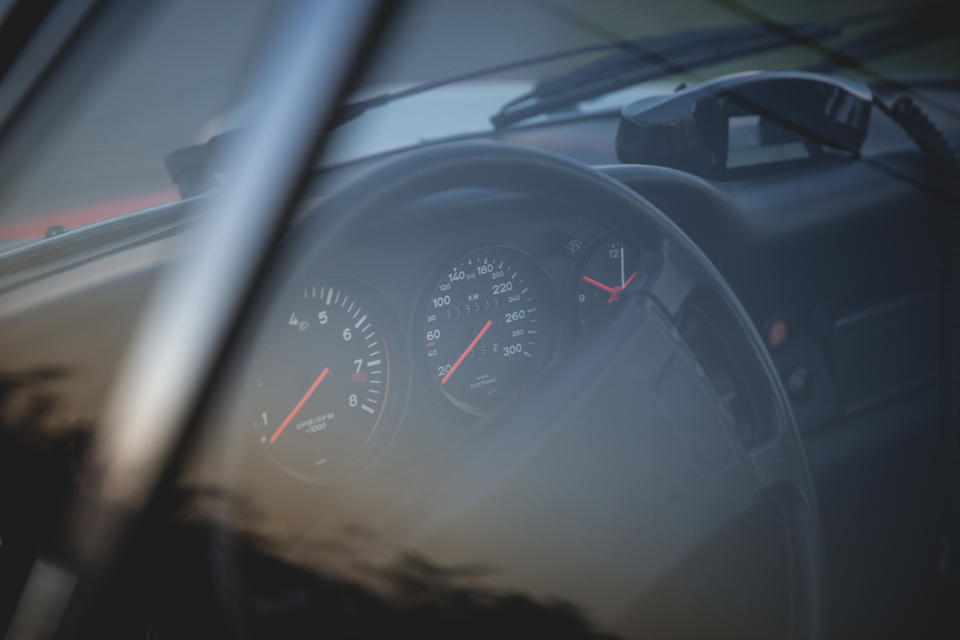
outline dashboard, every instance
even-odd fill
[[[502,144],[447,145],[384,163],[308,211],[290,228],[227,368],[234,376],[214,413],[213,457],[196,467],[200,485],[230,486],[262,523],[282,523],[309,546],[358,526],[372,530],[367,553],[378,568],[397,552],[452,566],[471,564],[493,567],[497,589],[572,601],[599,624],[633,634],[648,623],[624,621],[637,596],[676,562],[776,491],[789,513],[770,513],[796,534],[789,557],[792,574],[774,562],[766,579],[790,583],[789,606],[814,609],[818,591],[815,501],[797,430],[754,331],[717,271],[661,212],[619,183],[560,156]],[[597,590],[588,575],[617,539],[626,539],[641,522],[649,544],[621,547]],[[247,575],[231,581],[259,599],[263,581]],[[284,535],[276,531],[261,536],[272,552],[284,554]],[[354,566],[342,568],[349,581],[360,579]],[[577,554],[555,554],[576,544]]]
[[[543,378],[558,374],[612,322],[628,291],[640,295],[663,286],[670,252],[655,234],[627,237],[563,198],[520,195],[480,185],[401,202],[391,214],[348,235],[341,247],[313,246],[310,206],[290,231],[291,248],[251,320],[250,348],[236,368],[240,392],[230,409],[230,428],[300,504],[363,486],[371,476],[396,478],[519,407]],[[804,437],[820,500],[831,589],[851,590],[865,577],[889,569],[858,543],[865,528],[882,532],[876,546],[918,550],[897,557],[913,566],[927,561],[930,478],[914,472],[928,456],[935,431],[935,262],[927,225],[918,224],[916,211],[937,212],[936,202],[863,163],[844,161],[736,181],[708,182],[677,171],[597,164],[597,169],[656,205],[704,251],[730,283],[764,341],[781,321],[786,339],[766,344]],[[170,257],[169,244],[189,221],[191,203],[156,210],[134,220],[66,236],[8,258],[1,315],[23,343],[2,345],[9,365],[23,369],[49,362],[87,363],[96,374],[62,392],[71,418],[92,420],[123,347],[115,337],[131,332],[150,284]],[[702,372],[713,406],[746,450],[762,451],[776,422],[776,408],[765,402],[764,373],[740,357],[743,345],[727,344],[735,318],[724,317],[722,300],[695,291],[685,303],[664,311]],[[575,125],[519,131],[512,142],[533,146],[564,145]],[[64,330],[54,339],[35,318],[47,316],[92,327],[83,341]],[[591,141],[614,135],[610,123],[598,120],[578,125]],[[887,162],[915,166],[917,158],[898,149],[878,152]],[[884,500],[885,509],[863,513],[864,494]],[[891,523],[910,520],[916,527],[904,540]],[[623,397],[624,411],[641,412],[642,399]],[[340,170],[349,181],[356,173],[349,167]],[[868,608],[891,593],[860,604]]]
[[[663,239],[653,233],[627,240],[568,203],[535,195],[466,189],[415,199],[350,237],[349,251],[314,250],[309,243],[296,243],[285,259],[283,280],[269,286],[269,299],[258,312],[257,329],[242,393],[236,423],[252,425],[251,439],[279,469],[306,483],[325,485],[347,481],[383,458],[386,465],[407,463],[402,451],[435,452],[499,411],[513,412],[537,381],[552,377],[614,321],[626,295],[657,289],[669,251]],[[713,389],[715,405],[748,448],[762,444],[778,421],[775,408],[764,401],[765,375],[730,340],[740,330],[722,303],[705,289],[693,292],[675,312],[677,327]],[[402,433],[401,443],[393,447],[397,433]]]

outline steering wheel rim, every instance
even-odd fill
[[[641,234],[657,234],[665,265],[653,282],[625,292],[623,310],[611,329],[573,356],[565,368],[579,373],[558,383],[559,376],[530,389],[525,408],[495,411],[480,425],[466,461],[462,448],[436,467],[456,475],[410,507],[419,523],[402,535],[411,546],[437,535],[503,485],[515,481],[516,470],[542,454],[547,442],[572,428],[567,405],[575,389],[591,399],[579,401],[586,411],[606,394],[654,398],[655,383],[670,366],[680,367],[682,377],[701,399],[711,392],[705,376],[677,329],[677,318],[694,291],[705,287],[720,298],[738,326],[747,349],[765,375],[775,422],[761,446],[744,447],[721,416],[714,416],[711,428],[726,430],[722,438],[709,438],[712,445],[691,444],[690,435],[646,437],[643,444],[660,443],[665,451],[647,452],[645,460],[652,465],[668,460],[689,470],[700,470],[707,482],[668,484],[686,497],[685,507],[717,512],[699,521],[710,529],[678,543],[677,522],[665,529],[674,531],[673,544],[687,552],[761,499],[773,498],[784,508],[792,552],[791,637],[819,638],[822,606],[822,565],[819,524],[813,480],[788,400],[771,359],[748,315],[717,269],[684,232],[651,203],[621,183],[562,156],[538,150],[491,143],[455,143],[412,152],[374,167],[338,190],[297,226],[288,239],[286,254],[293,256],[329,251],[377,220],[377,216],[444,190],[483,188],[561,200],[579,209],[628,242],[639,242]],[[667,549],[657,549],[635,565],[649,567],[651,582],[664,568],[651,564],[671,559]],[[515,453],[499,474],[491,474],[488,457],[506,449]],[[678,496],[644,496],[651,512],[664,513],[663,505]],[[718,455],[711,447],[725,452],[721,465],[700,459]],[[696,404],[687,397],[663,415],[681,410],[681,404]],[[674,424],[664,428],[664,434],[679,427]],[[658,365],[651,353],[661,354]]]

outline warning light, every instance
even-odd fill
[[[782,319],[777,319],[769,325],[769,327],[766,338],[767,344],[771,349],[776,349],[783,345],[787,337],[787,327],[786,322]]]
[[[357,373],[353,373],[350,380],[354,383],[367,383],[367,372],[359,372]]]

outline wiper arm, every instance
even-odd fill
[[[512,70],[529,67],[594,53],[601,53],[615,50],[627,45],[627,42],[612,42],[566,49],[556,52],[521,59],[421,83],[396,91],[383,93],[342,105],[334,123],[339,126],[356,118],[371,109],[402,99],[430,91],[441,87]]]
[[[623,43],[615,53],[555,78],[542,81],[530,91],[506,103],[490,120],[494,127],[499,129],[535,116],[546,114],[621,89],[649,81],[693,70],[718,63],[787,47],[802,42],[809,42],[839,36],[845,27],[858,23],[893,17],[906,13],[904,8],[862,14],[830,22],[809,22],[777,25],[775,30],[766,22],[679,32],[666,36],[643,38]]]
[[[626,58],[632,68],[649,53],[656,66],[676,72],[688,70],[682,63],[670,59],[705,46],[719,46],[721,38],[731,46],[746,38],[756,38],[753,45],[759,49],[739,54],[731,54],[730,57],[779,48],[787,44],[788,35],[771,33],[768,26],[750,24],[681,31],[664,36],[607,42],[577,47],[500,64],[417,84],[394,92],[386,92],[343,105],[335,119],[335,125],[341,125],[358,117],[370,110],[392,102],[456,83],[518,69],[596,53],[618,52],[581,68],[583,75],[589,80],[606,70],[599,67],[606,61],[611,65]],[[905,13],[903,8],[872,12],[829,23],[806,23],[792,27],[811,38],[820,38],[838,34],[843,26],[857,22],[879,19],[884,16]],[[562,81],[566,76],[541,82],[535,91],[545,90]],[[540,96],[531,93],[511,102],[504,109],[521,100]],[[580,81],[571,72],[570,83]]]

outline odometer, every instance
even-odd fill
[[[426,299],[420,340],[425,352],[428,371],[444,395],[459,408],[476,413],[482,413],[536,372],[545,341],[544,300],[549,284],[543,271],[526,253],[508,247],[496,246],[474,250],[455,260],[442,270],[442,274]]]

